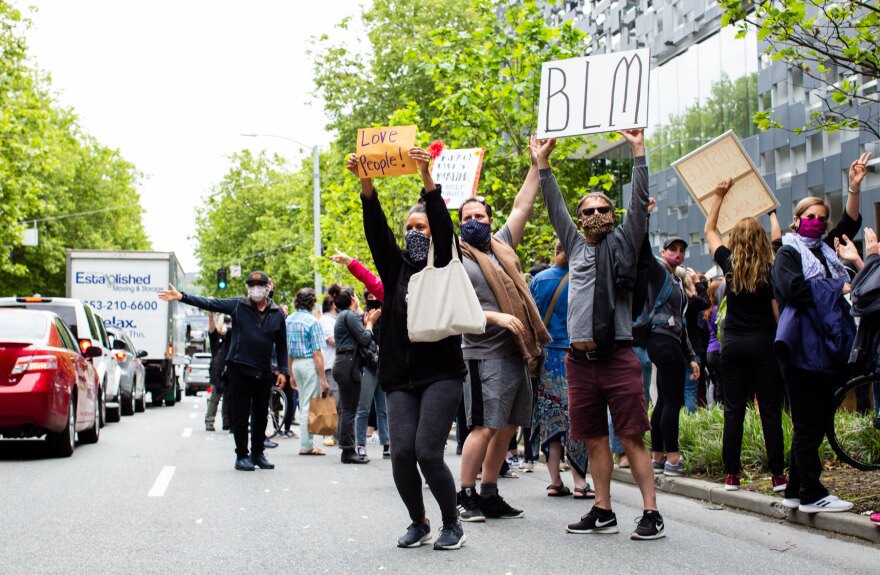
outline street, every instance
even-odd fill
[[[880,551],[874,546],[743,513],[710,508],[706,503],[661,493],[658,501],[667,525],[667,538],[654,542],[633,542],[628,537],[641,508],[637,489],[617,482],[612,487],[620,535],[569,536],[563,529],[587,510],[586,505],[568,498],[546,498],[548,476],[543,465],[519,479],[503,479],[499,489],[509,502],[526,510],[524,519],[464,525],[468,543],[461,551],[437,552],[426,546],[416,549],[398,549],[395,542],[409,523],[390,476],[391,461],[382,459],[380,445],[370,445],[370,465],[340,465],[337,448],[326,448],[328,457],[298,457],[298,440],[280,440],[278,449],[266,450],[275,471],[234,472],[232,435],[204,430],[205,396],[189,397],[173,408],[155,408],[103,428],[99,444],[78,446],[71,459],[49,459],[41,441],[0,441],[0,519],[5,534],[0,541],[0,572],[14,574],[79,573],[450,573],[519,574],[610,573],[679,574],[683,573],[876,574],[880,568]],[[428,490],[424,492],[435,536],[440,526],[439,513]],[[447,459],[457,478],[459,459],[450,440]]]

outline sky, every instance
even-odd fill
[[[29,0],[13,3],[34,21],[28,33],[29,55],[33,63],[50,74],[61,104],[76,109],[81,127],[104,145],[117,149],[146,176],[139,187],[145,227],[155,250],[175,252],[185,271],[197,271],[194,242],[196,209],[229,167],[228,155],[245,148],[275,152],[297,163],[311,151],[279,138],[242,138],[241,133],[277,134],[311,145],[331,142],[321,104],[312,97],[312,65],[307,53],[309,38],[327,33],[334,40],[352,41],[356,32],[334,28],[345,16],[356,15],[369,0],[334,0],[330,11],[326,3],[303,0],[251,0],[247,2],[222,0]]]

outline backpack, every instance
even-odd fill
[[[650,337],[654,318],[656,311],[665,305],[671,295],[675,285],[671,278],[671,274],[667,271],[664,277],[664,280],[652,304],[646,299],[645,304],[641,313],[634,321],[632,331],[634,342],[638,345],[644,345]]]
[[[725,294],[718,306],[718,308],[715,321],[717,330],[716,338],[720,345],[723,343],[723,331],[727,310],[727,295]]]

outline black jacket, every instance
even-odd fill
[[[425,263],[417,264],[411,261],[406,252],[399,247],[379,202],[378,195],[375,190],[370,198],[362,197],[363,214],[365,234],[385,292],[382,317],[382,329],[379,335],[379,358],[378,381],[383,390],[390,391],[420,387],[440,380],[464,378],[466,371],[462,353],[460,336],[449,337],[437,342],[411,342],[408,337],[407,322],[407,304],[408,284],[412,275],[424,269]],[[422,191],[434,244],[435,267],[447,266],[452,257],[453,226],[439,185],[431,192]],[[437,302],[437,305],[456,305],[456,302]]]
[[[226,361],[237,363],[262,372],[272,372],[273,347],[278,358],[287,358],[286,326],[283,311],[271,300],[263,312],[258,311],[252,301],[246,297],[227,298],[221,299],[199,297],[184,293],[180,302],[210,311],[223,313],[233,317],[233,326]],[[287,375],[287,361],[279,361],[278,370]]]

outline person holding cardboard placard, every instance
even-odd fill
[[[776,349],[789,402],[794,430],[788,483],[785,490],[783,504],[807,513],[847,511],[853,504],[831,495],[820,480],[822,465],[819,450],[834,410],[833,394],[848,378],[847,362],[855,332],[849,304],[843,296],[850,292],[850,277],[833,248],[835,241],[855,237],[861,226],[859,207],[860,184],[866,175],[870,152],[852,163],[849,172],[849,193],[844,214],[834,228],[826,234],[830,209],[821,198],[807,197],[796,205],[791,228],[795,233],[786,234],[773,267],[774,292],[781,313],[776,338]],[[826,334],[822,327],[834,326],[831,334]]]
[[[632,349],[633,289],[636,283],[638,254],[647,233],[648,173],[642,129],[620,132],[630,145],[633,155],[632,197],[622,223],[615,230],[616,215],[612,201],[604,194],[595,191],[582,198],[577,207],[577,225],[573,222],[550,166],[549,158],[556,144],[554,139],[531,143],[531,152],[537,163],[543,196],[550,220],[569,258],[569,303],[567,323],[571,346],[566,359],[572,438],[586,440],[597,502],[588,513],[566,529],[573,533],[618,533],[617,519],[612,510],[610,488],[613,461],[610,450],[606,410],[610,409],[615,430],[621,440],[643,499],[643,514],[631,538],[636,540],[657,539],[665,536],[665,524],[657,508],[651,461],[641,436],[650,428],[644,401],[641,364]]]
[[[484,334],[464,335],[464,356],[468,369],[464,392],[467,423],[472,428],[463,446],[461,470],[461,490],[459,496],[459,515],[462,521],[481,522],[489,518],[520,518],[524,512],[509,505],[498,493],[497,481],[516,427],[530,427],[532,390],[527,360],[542,354],[542,345],[552,341],[524,280],[520,261],[515,250],[521,240],[538,191],[537,165],[533,162],[524,182],[515,199],[508,221],[492,236],[492,207],[478,197],[464,200],[459,210],[463,263],[485,313],[488,325]],[[479,493],[476,487],[477,474],[483,467]]]
[[[405,225],[405,250],[399,247],[393,231],[387,221],[371,179],[362,173],[355,153],[348,158],[347,169],[360,179],[365,234],[384,289],[383,324],[379,340],[379,384],[387,394],[392,467],[395,484],[412,520],[406,532],[398,541],[398,547],[417,547],[431,540],[430,524],[426,516],[420,471],[427,481],[441,511],[443,526],[433,548],[440,550],[459,549],[467,539],[457,517],[455,481],[443,459],[445,442],[458,408],[466,369],[463,361],[460,336],[452,336],[433,342],[412,342],[409,338],[407,323],[407,300],[410,277],[426,268],[430,244],[434,241],[434,266],[444,267],[452,261],[454,236],[453,225],[439,186],[435,186],[429,170],[430,154],[419,148],[412,148],[407,157],[416,162],[424,184],[420,201],[411,209]],[[437,302],[437,306],[454,304],[454,302]]]

